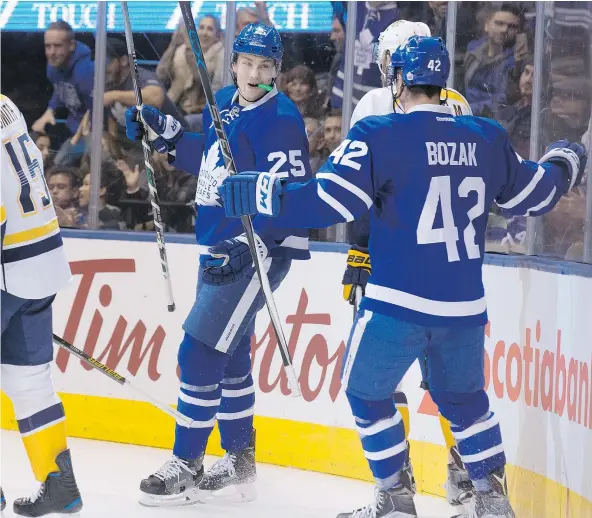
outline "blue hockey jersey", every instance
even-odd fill
[[[236,87],[230,86],[217,91],[216,99],[229,141],[237,171],[256,170],[278,173],[288,181],[305,181],[311,178],[308,141],[302,116],[289,98],[275,88],[255,103],[245,107],[238,105],[238,93]],[[214,245],[223,240],[235,237],[245,232],[239,219],[226,218],[216,189],[228,175],[212,121],[210,111],[206,108],[203,114],[204,134],[185,133],[177,144],[174,166],[198,177],[198,182],[195,201],[197,210],[195,229],[198,244],[209,246]],[[270,249],[271,256],[283,255],[296,259],[309,259],[308,231],[301,228],[283,227],[273,220],[257,215],[253,220],[255,232],[269,245],[278,247]]]
[[[308,227],[324,227],[356,218],[370,209],[370,234],[369,247],[373,270],[360,307],[426,326],[469,326],[486,324],[487,318],[482,273],[485,233],[489,207],[494,201],[508,213],[526,215],[539,215],[549,211],[568,188],[568,174],[563,166],[549,163],[538,164],[521,159],[511,147],[505,130],[495,121],[471,116],[453,117],[448,106],[420,105],[407,113],[368,117],[357,123],[313,179],[307,183],[284,186],[278,224]]]

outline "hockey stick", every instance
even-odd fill
[[[174,418],[178,424],[189,428],[193,427],[194,420],[187,417],[168,405],[155,399],[149,394],[135,385],[129,380],[119,374],[78,348],[74,346],[55,334],[53,334],[53,340],[55,344],[61,347],[87,364],[105,375],[122,386],[126,386],[139,394],[153,405]]]
[[[142,142],[145,166],[148,183],[151,204],[156,235],[160,256],[162,271],[165,282],[165,288],[167,299],[168,312],[175,312],[175,307],[168,263],[165,246],[163,226],[162,224],[159,199],[154,177],[154,168],[152,164],[152,154],[147,132],[143,130]],[[123,1],[121,4],[123,16],[129,64],[131,72],[137,107],[140,111],[143,104],[141,90],[139,86],[139,74],[136,57],[132,31],[128,11],[127,2]]]
[[[212,89],[197,31],[191,10],[191,1],[180,1],[179,3],[192,48],[195,57],[200,78],[204,91],[226,167],[230,175],[236,175],[236,167]],[[269,312],[272,325],[276,335],[282,360],[292,391],[295,396],[301,395],[297,377],[291,359],[286,339],[283,332],[280,319],[266,272],[263,267],[262,260],[259,254],[254,235],[254,231],[250,217],[244,216],[240,219],[244,227],[258,277],[260,281],[266,304]]]
[[[357,317],[359,310],[359,304],[361,303],[361,299],[363,295],[362,287],[360,286],[355,286],[354,288],[353,303],[353,316],[354,322]]]

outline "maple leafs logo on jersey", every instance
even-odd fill
[[[208,150],[202,160],[198,181],[195,200],[198,205],[205,206],[222,206],[220,200],[217,189],[228,175],[228,172],[225,167],[220,151],[219,142],[216,140]]]

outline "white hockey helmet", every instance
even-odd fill
[[[381,33],[374,47],[374,61],[378,66],[382,75],[386,76],[386,70],[383,70],[384,57],[388,50],[391,54],[411,37],[415,35],[431,37],[431,32],[429,28],[425,23],[419,22],[413,22],[405,20],[397,20]]]

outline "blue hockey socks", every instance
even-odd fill
[[[363,400],[356,396],[346,393],[355,421],[357,430],[360,436],[365,456],[375,479],[377,487],[385,491],[400,483],[400,472],[404,464],[406,452],[406,445],[405,432],[401,414],[396,411],[392,397],[381,401],[373,401]]]

